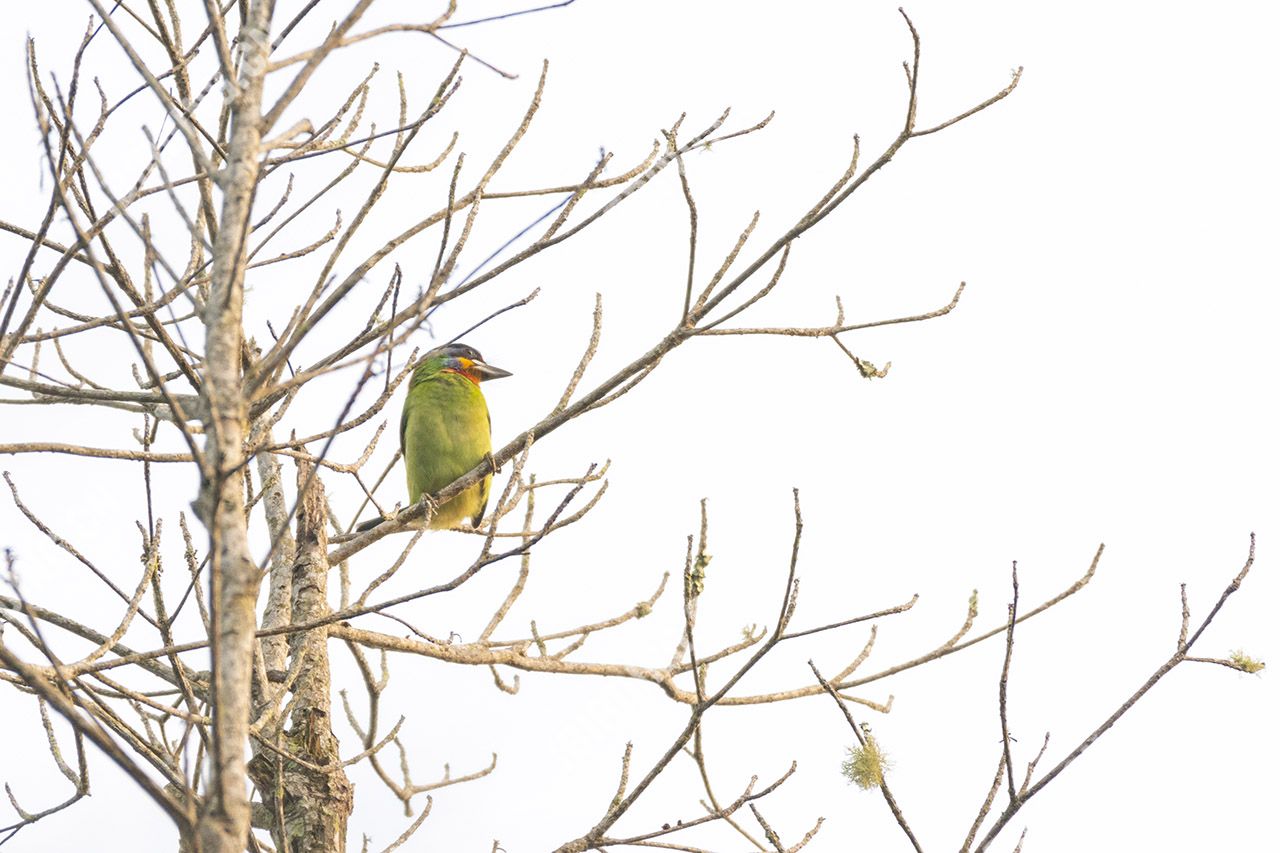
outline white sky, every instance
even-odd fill
[[[504,634],[535,620],[544,631],[605,618],[650,595],[663,570],[678,574],[701,497],[710,499],[712,564],[702,605],[700,647],[706,650],[775,615],[791,541],[791,486],[800,487],[806,523],[796,628],[826,623],[922,596],[912,613],[882,621],[870,671],[930,648],[954,632],[976,587],[985,628],[1002,619],[1015,558],[1026,606],[1047,598],[1082,574],[1099,542],[1108,549],[1088,590],[1020,630],[1009,697],[1020,763],[1052,732],[1044,767],[1053,765],[1166,660],[1177,637],[1180,581],[1199,620],[1243,562],[1251,530],[1259,536],[1256,568],[1196,650],[1276,659],[1277,456],[1272,374],[1277,355],[1275,34],[1280,18],[1272,4],[917,3],[907,8],[924,38],[919,122],[929,126],[997,92],[1020,64],[1024,82],[1009,100],[950,130],[913,142],[844,207],[797,243],[780,289],[740,318],[748,325],[829,323],[837,293],[854,320],[916,314],[945,304],[961,279],[969,288],[950,317],[847,337],[856,354],[893,367],[887,379],[866,383],[829,341],[718,337],[685,345],[632,395],[540,442],[530,466],[547,479],[611,458],[609,495],[590,519],[540,545],[528,594]],[[868,163],[899,129],[910,40],[893,3],[577,3],[570,8],[451,34],[488,61],[521,75],[512,83],[469,63],[462,91],[410,160],[428,161],[457,127],[473,178],[521,117],[545,56],[552,66],[541,113],[495,189],[578,180],[604,147],[627,169],[682,111],[694,130],[732,106],[731,127],[778,112],[768,130],[688,159],[700,215],[700,279],[705,281],[756,209],[762,220],[744,256],[767,245],[843,171],[855,131]],[[395,658],[384,726],[403,713],[416,782],[481,768],[498,752],[498,772],[480,782],[441,791],[411,850],[544,851],[588,829],[612,798],[623,744],[635,741],[633,767],[646,768],[682,727],[684,715],[649,684],[525,675],[516,697],[495,690],[488,672]],[[1010,850],[1026,825],[1026,849],[1276,850],[1276,678],[1185,664],[1019,814],[999,849]],[[604,297],[604,343],[586,382],[599,381],[649,347],[675,318],[683,296],[687,217],[673,168],[595,227],[438,313],[434,331],[444,339],[537,286],[542,296],[467,339],[516,377],[487,387],[498,445],[535,421],[555,402],[588,336],[594,293]],[[894,759],[893,790],[927,850],[958,848],[989,781],[1000,747],[995,695],[1002,650],[996,642],[866,688],[867,699],[896,698],[889,716],[860,711]],[[706,732],[719,796],[731,800],[753,773],[770,780],[796,759],[800,771],[761,810],[791,844],[821,815],[828,820],[810,850],[907,849],[880,796],[848,787],[837,771],[851,734],[826,698],[710,714]],[[41,516],[128,587],[136,581],[139,474],[126,464],[12,455],[0,461]],[[4,220],[37,223],[46,202],[23,68],[23,37],[35,35],[44,67],[65,82],[88,7],[9,9],[3,26]],[[15,851],[173,849],[168,823],[95,755],[92,798],[18,836]],[[367,110],[382,130],[395,125],[394,70],[404,71],[412,98],[430,93],[453,56],[426,38],[403,36],[341,55],[308,90],[315,105],[343,95],[379,60],[382,99]],[[0,507],[0,543],[16,548],[25,591],[34,600],[107,623],[119,610],[17,513],[6,496]],[[66,796],[28,698],[0,690],[0,776],[30,811]],[[135,421],[78,409],[4,408],[0,442],[48,439],[124,447]],[[448,601],[414,602],[399,614],[434,634],[475,636],[516,569],[504,564]],[[779,653],[741,686],[752,692],[807,684],[806,658],[834,673],[866,642],[860,626]],[[675,594],[648,621],[586,644],[581,659],[664,664],[679,626]],[[441,205],[445,169],[396,187],[347,257]],[[700,815],[692,763],[679,759],[617,832]],[[250,331],[261,341],[310,283],[303,266],[251,278]],[[407,821],[374,778],[361,768],[350,838],[385,847]],[[450,576],[475,547],[465,536],[434,534],[391,586],[403,593]],[[193,497],[191,478],[172,469],[156,473],[169,572],[182,573],[176,514]],[[464,271],[548,206],[485,207]],[[136,81],[104,33],[85,61],[115,99]],[[309,433],[329,426],[348,392],[336,383],[329,398],[301,399],[284,424]],[[79,352],[95,371],[128,387],[128,354],[117,346]],[[280,245],[312,241],[358,201],[326,203]],[[434,261],[435,232],[394,255],[415,287]],[[351,567],[356,579],[373,578],[397,550],[386,540]],[[0,268],[15,276],[25,245],[0,234]],[[720,852],[746,849],[727,831],[687,839]],[[111,142],[122,159],[142,156],[143,137],[128,130]],[[160,124],[159,109],[141,101],[120,128]],[[406,18],[418,4],[383,3],[368,22]],[[345,462],[372,436],[372,424],[333,452]],[[334,479],[335,502],[354,512],[356,491]],[[388,278],[386,263],[359,294],[364,306]],[[495,4],[461,3],[459,19],[488,14]],[[386,436],[370,466],[380,469],[395,448]],[[322,3],[317,28],[346,5]],[[97,287],[83,276],[59,287]]]

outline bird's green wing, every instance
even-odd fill
[[[483,478],[480,484],[479,495],[479,503],[480,507],[477,513],[473,516],[472,523],[472,528],[478,528],[480,523],[487,509],[488,502],[491,485],[491,475]],[[491,415],[486,408],[486,418],[487,432],[491,437]],[[490,459],[492,458],[490,450]]]
[[[407,405],[402,407],[402,416],[400,422],[400,429],[399,431],[401,456],[404,457],[405,447],[405,437],[408,420],[409,411]]]
[[[478,529],[487,509],[491,482],[491,476],[486,476],[481,481],[479,485],[479,508],[472,520],[472,525],[473,529]]]

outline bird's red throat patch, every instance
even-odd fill
[[[443,370],[444,373],[452,373],[463,376],[478,386],[480,383],[479,375],[471,371],[466,367],[458,368],[448,367]]]

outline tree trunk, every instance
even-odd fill
[[[330,680],[326,627],[288,635],[293,665],[297,666],[301,657],[301,674],[295,684],[290,728],[278,742],[279,749],[306,762],[309,767],[273,752],[260,751],[249,769],[271,815],[273,842],[278,850],[293,853],[341,853],[346,849],[346,824],[353,807],[353,787],[339,763],[338,741],[331,731]],[[296,540],[297,556],[292,569],[292,614],[295,623],[310,622],[330,613],[327,598],[327,514],[322,483],[310,465],[299,463],[298,493],[305,493],[299,514]]]
[[[249,550],[242,483],[247,414],[241,373],[244,257],[254,191],[258,179],[262,128],[262,87],[269,47],[270,0],[256,0],[240,33],[241,72],[230,86],[230,139],[224,168],[217,178],[224,197],[213,253],[210,290],[204,313],[206,348],[202,393],[206,440],[198,512],[209,531],[211,556],[213,739],[207,793],[197,832],[200,853],[241,853],[246,849],[250,820],[245,754],[251,707],[251,689],[259,576]]]

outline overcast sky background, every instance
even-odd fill
[[[544,480],[611,458],[609,493],[592,517],[539,545],[528,595],[503,633],[578,625],[613,615],[651,594],[664,570],[678,575],[700,497],[709,499],[711,554],[698,645],[707,650],[775,617],[791,543],[791,487],[799,487],[806,521],[796,628],[822,624],[921,597],[913,612],[882,621],[868,672],[931,648],[956,631],[977,588],[983,628],[1003,619],[1011,561],[1018,560],[1024,607],[1043,601],[1081,576],[1100,542],[1108,546],[1092,586],[1019,630],[1009,697],[1019,767],[1053,733],[1043,768],[1057,762],[1168,658],[1178,635],[1180,581],[1199,620],[1244,562],[1251,530],[1259,536],[1256,567],[1196,650],[1217,657],[1238,648],[1269,662],[1277,653],[1277,314],[1276,8],[1271,4],[950,3],[922,0],[907,8],[924,39],[919,124],[939,122],[997,92],[1020,64],[1024,81],[1007,101],[947,131],[912,142],[841,209],[797,242],[779,290],[740,318],[744,325],[820,325],[832,321],[836,294],[853,321],[915,314],[945,305],[962,279],[969,288],[950,317],[846,336],[858,356],[893,366],[887,378],[868,383],[829,340],[713,337],[683,346],[631,395],[539,442],[530,465]],[[754,255],[816,201],[845,168],[855,132],[869,164],[901,126],[910,40],[894,3],[578,2],[568,8],[454,32],[450,37],[519,78],[510,82],[469,62],[462,90],[410,159],[428,161],[458,128],[473,181],[522,116],[545,56],[552,64],[541,111],[495,190],[578,181],[605,148],[617,173],[636,163],[682,111],[689,132],[732,107],[731,128],[777,113],[768,129],[687,159],[700,216],[698,279],[705,280],[758,208]],[[650,684],[524,675],[516,697],[495,690],[489,673],[396,658],[384,721],[403,713],[416,782],[500,762],[488,779],[438,792],[432,814],[408,850],[539,852],[584,832],[609,804],[624,743],[635,741],[634,767],[648,767],[686,718]],[[1027,826],[1026,849],[1275,850],[1279,693],[1274,680],[1191,663],[1178,669],[1020,814],[997,849],[1009,850]],[[673,168],[599,224],[433,317],[439,341],[538,286],[540,298],[467,338],[513,378],[486,386],[498,445],[534,422],[555,402],[589,335],[594,294],[603,294],[605,335],[585,388],[648,349],[675,318],[683,298],[688,218]],[[865,688],[867,699],[896,701],[888,716],[857,708],[893,759],[892,788],[926,849],[958,849],[999,757],[999,641]],[[709,714],[706,739],[719,796],[732,800],[754,773],[771,780],[796,759],[799,773],[761,808],[791,844],[821,815],[828,820],[810,849],[907,849],[880,796],[848,786],[838,773],[851,734],[833,703],[824,698]],[[125,463],[28,456],[2,458],[30,506],[126,586],[136,582],[140,475]],[[8,10],[3,25],[3,220],[37,224],[48,198],[24,75],[24,37],[35,36],[43,65],[65,80],[89,7],[49,4]],[[15,851],[174,849],[169,822],[95,755],[92,798],[16,837]],[[432,92],[454,55],[426,37],[403,35],[341,53],[308,88],[311,105],[340,100],[377,59],[384,66],[367,117],[394,127],[397,69],[419,100]],[[110,623],[118,610],[5,499],[0,508],[0,543],[16,549],[25,592],[35,601]],[[28,698],[0,690],[0,777],[30,811],[67,796]],[[6,407],[0,414],[0,442],[48,439],[126,447],[135,421],[83,408]],[[400,614],[435,635],[476,635],[516,570],[504,565],[446,601],[414,602]],[[780,652],[739,688],[750,693],[808,684],[807,658],[837,672],[866,642],[862,625]],[[581,658],[661,665],[669,659],[680,621],[675,593],[646,621],[587,643]],[[680,760],[617,829],[639,831],[701,814],[692,762]],[[358,250],[442,205],[445,169],[393,186]],[[264,341],[312,280],[280,266],[250,278],[249,332]],[[407,825],[396,803],[362,767],[350,837],[380,850]],[[475,549],[471,538],[441,532],[423,543],[388,595],[447,578]],[[460,269],[468,270],[549,205],[543,200],[488,208]],[[156,472],[169,571],[182,572],[177,516],[194,494],[194,478],[178,469]],[[371,305],[396,260],[415,284],[431,272],[435,230],[376,269],[358,298]],[[338,381],[294,406],[284,425],[310,433],[331,425],[349,387]],[[114,100],[138,81],[104,32],[85,59]],[[146,149],[138,124],[159,125],[159,107],[140,100],[109,143],[124,163]],[[110,338],[77,354],[99,374],[130,388],[129,352]],[[320,236],[352,198],[323,205],[288,234],[296,246]],[[402,544],[386,539],[351,567],[357,579],[373,578]],[[377,3],[367,23],[430,18],[415,3]],[[26,245],[0,233],[0,268],[15,276]],[[687,839],[717,852],[746,849],[728,830]],[[353,459],[372,435],[375,422],[335,447],[334,459]],[[347,5],[324,0],[310,32],[321,33]],[[459,20],[517,6],[461,2]],[[334,477],[335,501],[349,516],[358,494]],[[396,448],[388,433],[370,465],[380,470]],[[338,724],[348,754],[356,739]]]

